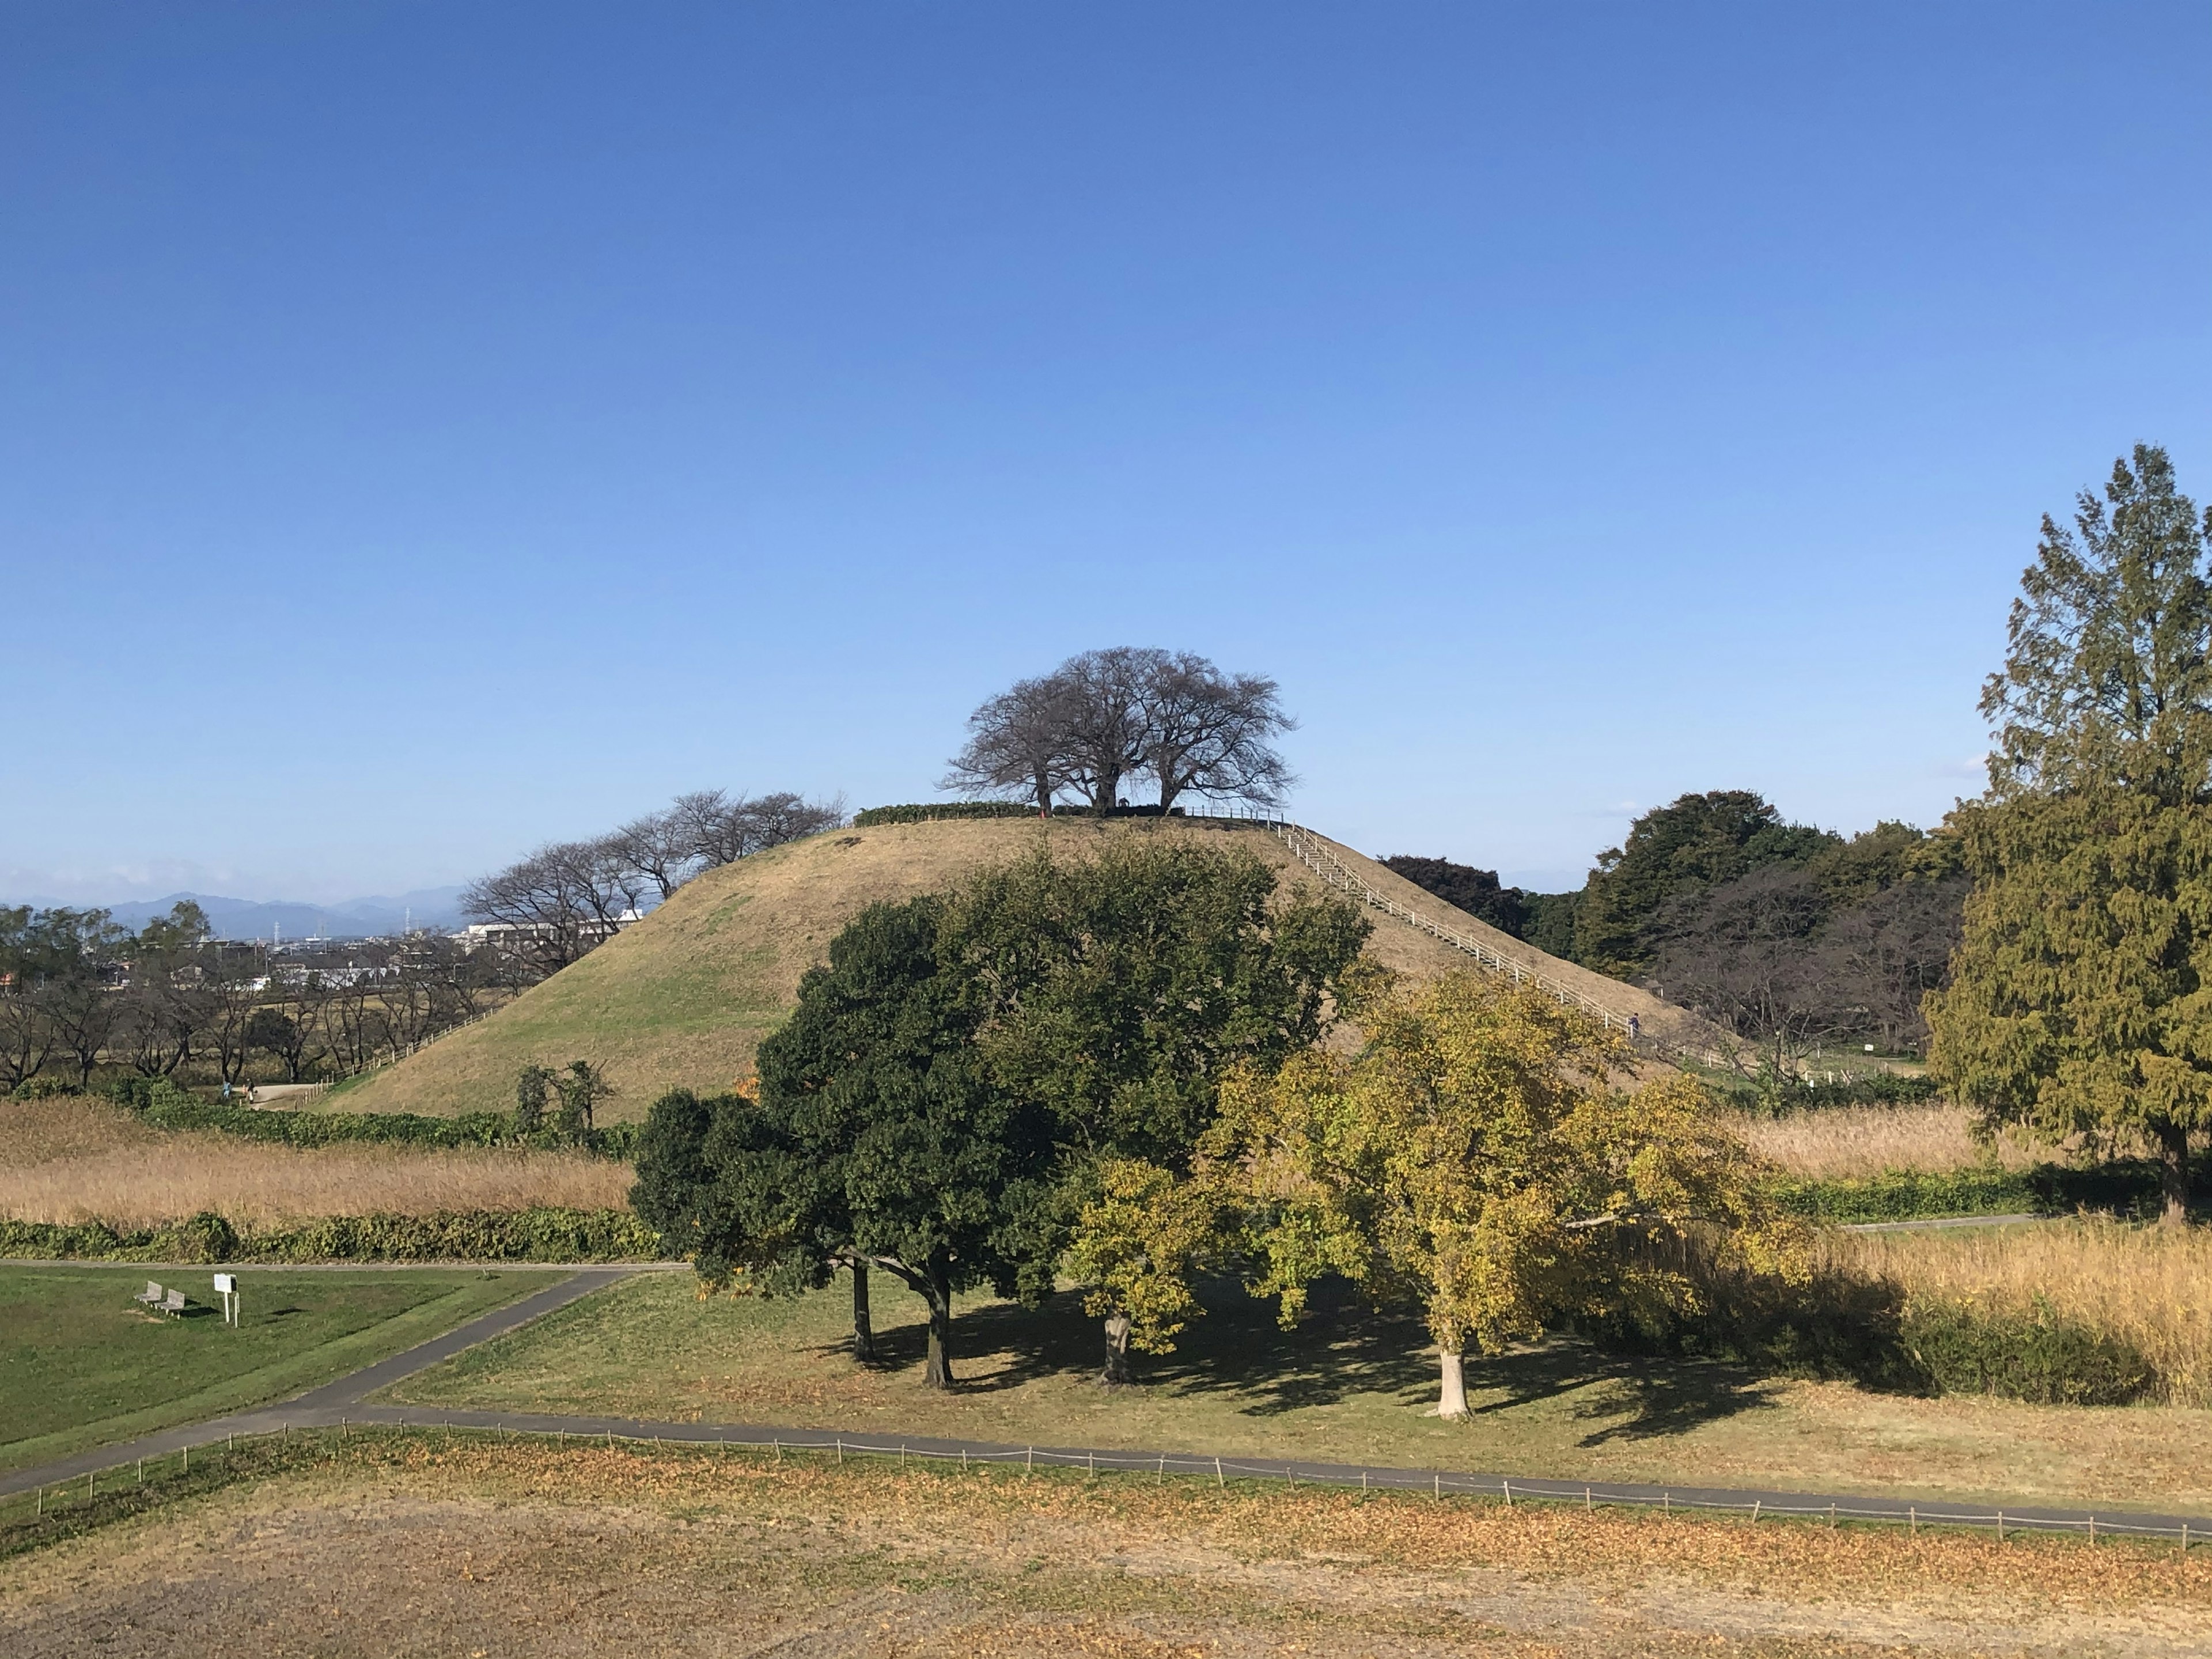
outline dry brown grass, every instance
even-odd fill
[[[1830,1235],[1822,1247],[1837,1264],[1894,1279],[1911,1298],[1960,1304],[1993,1313],[2027,1312],[2041,1299],[2060,1316],[2124,1340],[2156,1367],[2176,1405],[2212,1406],[2212,1231],[2129,1224],[2099,1217],[2037,1224]]]
[[[540,1205],[586,1208],[625,1207],[633,1173],[627,1165],[572,1154],[485,1149],[425,1150],[371,1146],[298,1149],[205,1134],[159,1132],[104,1103],[65,1099],[0,1105],[0,1215],[9,1219],[69,1224],[96,1219],[126,1227],[153,1226],[213,1210],[238,1224],[260,1225],[323,1216],[521,1209]]]
[[[920,1468],[608,1449],[355,1443],[319,1471],[277,1478],[40,1552],[0,1571],[0,1646],[27,1659],[98,1651],[228,1656],[246,1644],[268,1653],[798,1653],[866,1656],[1091,1654],[1137,1659],[1302,1653],[1340,1658],[1492,1654],[1566,1659],[1773,1659],[1911,1652],[2174,1655],[2201,1652],[2212,1554],[2180,1560],[2169,1547],[1826,1528],[1286,1489]]]
[[[587,1058],[602,1066],[621,1092],[605,1116],[642,1118],[655,1097],[672,1086],[720,1091],[751,1071],[757,1043],[794,1005],[799,976],[825,958],[830,939],[866,904],[936,892],[1043,842],[1058,858],[1079,857],[1109,836],[1160,836],[1246,848],[1279,871],[1285,887],[1313,880],[1276,836],[1255,826],[1210,825],[1199,820],[1110,823],[1005,819],[939,822],[834,831],[753,855],[694,879],[659,910],[483,1022],[457,1031],[330,1098],[331,1109],[447,1113],[511,1107],[514,1075],[524,1065]],[[1656,1033],[1687,1016],[1640,991],[1550,958],[1468,918],[1347,848],[1336,852],[1359,877],[1441,922],[1484,938],[1565,981],[1602,990]],[[1370,955],[1419,983],[1468,965],[1468,957],[1410,926],[1374,912]]]
[[[1779,1118],[1744,1117],[1736,1127],[1753,1149],[1794,1176],[1811,1179],[1870,1177],[1890,1170],[1947,1171],[1991,1162],[2008,1169],[2025,1169],[2055,1156],[2051,1149],[2002,1135],[1984,1146],[1972,1135],[1972,1112],[1945,1103],[1914,1106],[1841,1108],[1796,1113]]]

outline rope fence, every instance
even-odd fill
[[[235,1435],[153,1459],[137,1458],[13,1495],[7,1502],[15,1526],[89,1510],[103,1497],[158,1496],[158,1485],[189,1476],[194,1467],[220,1474],[238,1448],[306,1439],[344,1443],[362,1434],[470,1436],[495,1442],[526,1437],[554,1444],[756,1452],[779,1462],[787,1455],[819,1455],[842,1465],[849,1457],[957,1465],[962,1469],[1080,1470],[1091,1480],[1104,1475],[1192,1479],[1224,1489],[1232,1480],[1426,1497],[1570,1507],[1640,1509],[1666,1516],[1735,1515],[1753,1524],[1778,1519],[1824,1526],[1899,1525],[1916,1536],[1922,1527],[1994,1534],[1999,1542],[2024,1533],[2084,1537],[2090,1544],[2120,1537],[2172,1541],[2183,1555],[2207,1542],[2208,1525],[2187,1519],[2089,1514],[2081,1516],[1874,1500],[1791,1501],[1785,1493],[1723,1498],[1704,1492],[1396,1469],[1252,1462],[1205,1455],[915,1443],[799,1434],[761,1438],[674,1424],[666,1436],[430,1419],[410,1422],[404,1416],[296,1428],[288,1423],[259,1434]]]

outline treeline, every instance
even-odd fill
[[[0,1092],[59,1077],[83,1087],[100,1072],[237,1085],[252,1071],[290,1082],[352,1074],[398,1057],[484,1012],[506,988],[493,957],[474,958],[450,940],[433,934],[347,945],[342,962],[278,954],[260,945],[214,939],[200,907],[185,901],[132,933],[100,909],[0,908]]]
[[[1967,882],[1956,836],[1887,821],[1848,839],[1819,828],[1790,823],[1753,791],[1687,794],[1637,819],[1622,847],[1606,850],[1580,890],[1545,896],[1500,885],[1497,874],[1437,859],[1396,856],[1385,864],[1442,898],[1547,952],[1645,987],[1692,1008],[1743,1040],[1769,1075],[1792,1076],[1810,1048],[1870,1042],[1884,1053],[1921,1053],[1928,1037],[1921,1002],[1942,981],[1960,933]]]
[[[648,813],[597,838],[544,844],[526,857],[468,885],[460,900],[462,911],[480,925],[481,941],[501,960],[508,975],[530,983],[572,963],[697,875],[755,853],[839,825],[844,819],[842,801],[812,802],[788,791],[748,797],[716,789],[680,795],[666,810]]]

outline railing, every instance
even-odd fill
[[[1300,826],[1275,819],[1269,825],[1297,859],[1326,884],[1421,931],[1474,958],[1480,965],[1520,985],[1530,984],[1554,997],[1562,1006],[1573,1006],[1597,1018],[1607,1030],[1631,1033],[1632,1016],[1621,1014],[1574,987],[1565,984],[1474,938],[1467,936],[1412,909],[1364,881],[1343,864],[1324,841]]]
[[[1325,883],[1469,956],[1480,965],[1520,985],[1528,984],[1599,1019],[1605,1030],[1628,1036],[1638,1052],[1669,1060],[1692,1059],[1709,1065],[1727,1066],[1729,1057],[1709,1045],[1686,1044],[1674,1037],[1643,1030],[1638,1017],[1620,1012],[1579,988],[1560,981],[1476,938],[1468,936],[1411,908],[1365,882],[1344,865],[1322,837],[1286,820],[1256,815],[1283,842],[1301,864]]]

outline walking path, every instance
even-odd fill
[[[2131,1510],[2005,1507],[1948,1500],[1613,1482],[1576,1483],[1474,1473],[1107,1449],[1035,1446],[927,1437],[897,1438],[772,1425],[671,1422],[596,1416],[454,1410],[362,1404],[368,1395],[619,1280],[640,1267],[595,1265],[556,1285],[473,1320],[440,1337],[284,1402],[166,1431],[0,1477],[0,1496],[51,1486],[107,1469],[243,1436],[360,1424],[766,1449],[957,1462],[1101,1470],[1299,1482],[1429,1493],[1740,1512],[1756,1521],[1762,1515],[1975,1527],[2173,1538],[2187,1547],[2212,1538],[2212,1516],[2151,1514]]]

